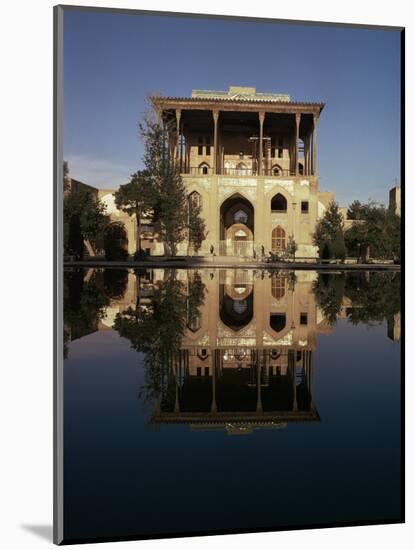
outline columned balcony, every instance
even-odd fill
[[[215,174],[213,168],[208,166],[192,166],[190,167],[183,167],[181,170],[181,174],[195,176],[211,175],[218,175],[240,177],[255,177],[260,175],[270,177],[283,177],[285,178],[290,177],[303,176],[301,169],[297,175],[295,171],[287,169],[263,168],[261,174],[259,174],[257,169],[247,168],[226,168],[218,169]]]

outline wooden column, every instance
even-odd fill
[[[295,115],[295,150],[294,154],[295,160],[295,170],[294,172],[297,177],[299,174],[298,164],[299,158],[298,150],[299,130],[300,120],[301,118],[301,114],[297,113]]]
[[[215,111],[212,111],[214,123],[214,129],[213,158],[213,174],[216,175],[217,173],[217,160],[218,138],[218,123],[219,111],[217,110],[213,110]]]
[[[262,170],[263,150],[263,125],[265,116],[265,112],[259,112],[259,144],[258,165],[258,175],[262,175]]]
[[[180,158],[179,160],[180,164],[180,172],[183,172],[183,153],[184,155],[183,146],[184,129],[183,126],[183,120],[181,120],[181,124],[179,136],[179,140]]]
[[[176,127],[177,137],[175,155],[176,161],[180,160],[179,159],[179,155],[180,135],[180,131],[181,113],[181,109],[176,109]]]
[[[312,155],[312,173],[315,177],[317,174],[316,153],[316,132],[317,128],[318,116],[317,115],[313,115],[313,134]]]

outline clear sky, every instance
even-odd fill
[[[145,98],[150,93],[158,92],[173,96],[190,96],[192,89],[227,90],[230,85],[255,86],[257,91],[287,93],[295,101],[324,101],[326,105],[321,115],[318,130],[317,163],[321,190],[333,190],[340,205],[346,205],[356,198],[362,201],[371,198],[387,204],[389,190],[400,175],[400,36],[398,31],[389,31],[196,18],[133,15],[122,13],[74,11],[64,11],[64,153],[72,176],[97,187],[117,187],[128,180],[130,174],[142,167],[142,143],[138,135],[138,124],[146,108]]]

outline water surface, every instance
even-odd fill
[[[278,272],[256,270],[105,270],[67,270],[65,276],[64,451],[64,532],[66,540],[156,536],[226,530],[255,530],[337,523],[397,521],[401,518],[400,363],[400,273]]]

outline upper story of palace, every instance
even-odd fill
[[[316,145],[316,130],[319,117],[325,103],[293,102],[289,95],[272,93],[260,93],[253,87],[230,86],[229,91],[213,91],[193,90],[191,97],[168,97],[158,96],[151,99],[159,121],[165,123],[168,129],[170,152],[179,164],[182,174],[201,175],[258,176],[278,177],[317,176]]]

